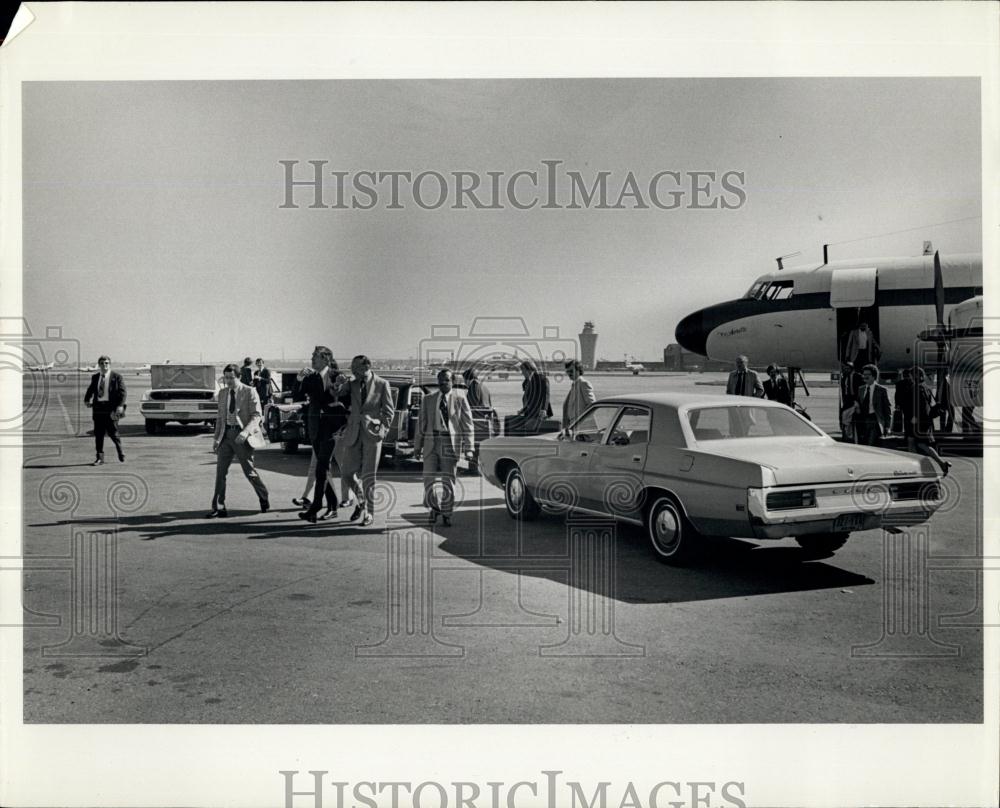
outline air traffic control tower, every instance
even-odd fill
[[[592,321],[586,321],[579,336],[579,340],[581,353],[580,361],[586,370],[594,370],[596,366],[596,344],[598,336],[594,329],[594,325]]]

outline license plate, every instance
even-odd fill
[[[860,530],[864,527],[865,518],[863,514],[843,514],[834,519],[833,532],[848,532]]]

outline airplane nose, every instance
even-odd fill
[[[686,350],[702,356],[707,356],[707,341],[708,331],[705,327],[703,309],[684,317],[677,325],[675,331],[675,338],[678,344]]]

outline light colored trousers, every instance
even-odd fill
[[[341,471],[343,477],[358,498],[359,505],[363,506],[369,513],[373,512],[374,490],[378,465],[381,453],[382,442],[373,443],[364,440],[359,437],[355,444],[344,447]]]
[[[457,471],[457,463],[459,458],[449,443],[441,446],[436,442],[430,450],[424,452],[423,469],[424,503],[425,507],[438,511],[444,515],[450,517],[454,509],[454,489]],[[433,489],[435,484],[439,479],[442,483],[443,495],[439,500],[435,498]]]

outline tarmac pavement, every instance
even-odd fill
[[[146,435],[136,417],[122,422],[127,460],[95,468],[86,417],[67,405],[75,434],[38,436],[24,452],[24,719],[30,723],[392,723],[977,722],[982,720],[981,485],[982,458],[955,457],[947,504],[928,524],[897,536],[875,531],[858,533],[831,558],[808,560],[794,542],[712,541],[705,559],[689,569],[670,568],[652,559],[640,529],[554,514],[523,525],[506,516],[501,492],[474,475],[463,475],[461,505],[450,528],[428,525],[417,468],[381,473],[379,517],[370,529],[339,520],[311,525],[300,521],[290,500],[302,491],[309,454],[283,455],[277,446],[256,452],[258,468],[271,492],[272,512],[259,514],[255,495],[235,463],[229,474],[228,520],[206,520],[216,468],[208,430],[173,425],[160,435]]]

